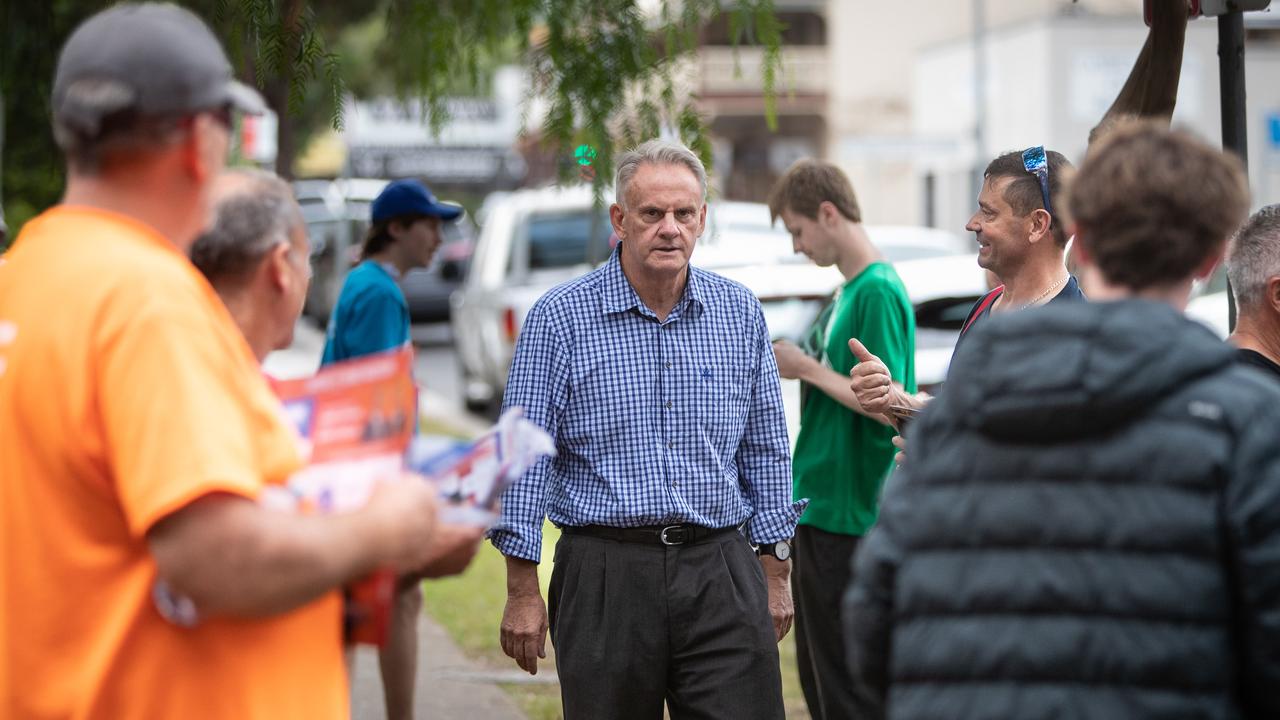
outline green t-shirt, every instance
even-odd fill
[[[811,500],[799,522],[828,532],[862,536],[876,521],[880,494],[884,480],[893,467],[892,429],[850,410],[815,387],[801,383],[801,421],[793,460],[794,496]],[[847,375],[855,362],[847,341],[854,336],[886,364],[893,379],[911,393],[916,391],[914,364],[915,324],[913,311],[905,287],[891,265],[877,261],[840,287],[820,314],[799,347],[839,374]]]

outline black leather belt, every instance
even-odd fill
[[[738,531],[738,527],[712,528],[689,524],[672,524],[674,525],[621,528],[596,525],[578,526],[563,526],[560,531],[567,534],[580,535],[623,542],[669,546],[678,546],[696,543],[725,533]]]

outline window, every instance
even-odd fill
[[[612,233],[611,225],[605,213],[583,210],[560,213],[533,215],[528,222],[528,266],[530,270],[561,268],[584,264],[595,265],[606,260],[611,250],[609,240]]]

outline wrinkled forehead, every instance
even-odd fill
[[[689,168],[679,164],[644,163],[639,166],[627,189],[628,203],[635,206],[644,205],[656,205],[665,207],[684,206],[700,207],[703,203],[702,188],[696,176]]]

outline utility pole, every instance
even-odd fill
[[[1224,149],[1234,152],[1248,168],[1245,71],[1245,45],[1243,12],[1237,8],[1217,17],[1222,139]],[[1233,332],[1236,324],[1236,308],[1233,291],[1228,282],[1227,291],[1229,330]]]
[[[973,67],[974,79],[974,145],[975,153],[973,173],[971,177],[971,197],[976,198],[981,190],[983,163],[986,158],[986,101],[985,14],[985,0],[973,0],[972,8],[973,14],[973,43],[974,63]]]

